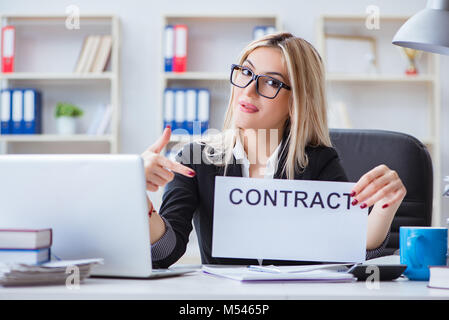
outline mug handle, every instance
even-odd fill
[[[417,257],[417,249],[418,241],[424,236],[420,235],[413,235],[407,239],[407,250],[409,253],[410,262],[411,262],[413,268],[422,268],[422,264],[419,261]]]

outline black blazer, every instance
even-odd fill
[[[251,259],[216,258],[211,256],[212,244],[213,208],[215,180],[215,176],[223,176],[224,168],[203,161],[198,155],[204,150],[204,146],[196,142],[184,146],[177,156],[177,161],[193,169],[197,173],[193,179],[176,173],[174,179],[166,185],[159,213],[171,224],[176,236],[176,246],[172,253],[164,259],[152,262],[155,268],[166,268],[177,261],[185,252],[193,220],[198,238],[202,264],[227,264],[242,265],[257,264],[257,260]],[[308,146],[305,151],[308,156],[309,164],[303,171],[295,173],[295,180],[347,181],[348,180],[337,153],[334,148],[321,146],[315,147]],[[228,166],[227,176],[243,177],[241,164],[237,164],[233,157],[233,163]],[[286,179],[285,175],[281,175],[282,166],[285,162],[286,152],[280,152],[278,156],[279,166],[273,178]],[[306,264],[310,262],[264,260],[263,264]]]

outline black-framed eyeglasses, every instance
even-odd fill
[[[254,80],[256,84],[256,90],[258,94],[266,98],[270,99],[274,99],[282,88],[288,90],[292,90],[289,86],[277,79],[267,75],[258,75],[248,68],[240,65],[232,64],[231,67],[231,73],[230,80],[231,84],[240,88],[244,88],[248,86]]]

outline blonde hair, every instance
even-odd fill
[[[248,44],[241,53],[239,59],[239,65],[243,63],[252,51],[261,47],[277,48],[281,50],[283,58],[287,68],[292,95],[290,101],[289,117],[285,124],[284,131],[285,140],[284,147],[288,148],[282,172],[289,179],[294,179],[295,172],[303,170],[308,164],[308,159],[305,150],[306,146],[331,146],[327,122],[324,67],[320,56],[314,47],[305,40],[294,36],[290,33],[281,32],[265,36]],[[234,89],[232,85],[228,107],[225,116],[222,132],[199,140],[199,143],[205,145],[204,152],[208,160],[212,163],[219,166],[225,166],[224,175],[226,174],[228,164],[232,162],[233,156],[232,151],[234,147],[239,130],[235,127],[233,102],[234,96]],[[289,131],[285,136],[285,130]],[[280,150],[281,154],[286,150]]]

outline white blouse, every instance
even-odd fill
[[[250,163],[247,156],[245,152],[239,136],[237,136],[236,144],[233,149],[233,154],[238,164],[242,164],[242,177],[249,177],[249,171]],[[278,160],[278,155],[281,144],[281,142],[275,150],[268,159],[264,176],[265,179],[272,179],[274,176]]]

